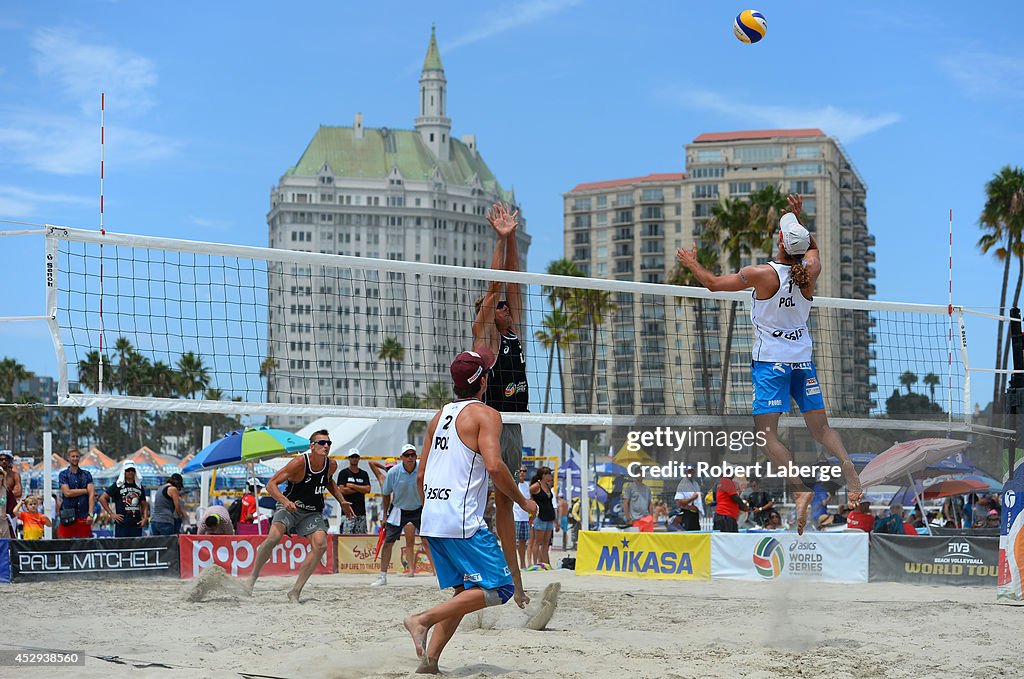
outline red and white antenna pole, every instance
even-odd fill
[[[951,438],[952,404],[952,398],[953,388],[952,377],[953,363],[952,359],[953,353],[953,296],[952,291],[953,287],[953,224],[952,209],[949,209],[949,239],[948,286],[948,368],[947,381],[948,387],[947,392],[947,438]]]
[[[102,394],[104,379],[104,349],[103,316],[103,246],[102,241],[99,246],[99,349],[98,372],[98,394]],[[105,235],[104,220],[104,190],[105,168],[105,93],[101,92],[100,131],[100,185],[99,208],[99,226],[101,234]]]

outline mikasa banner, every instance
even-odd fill
[[[652,579],[705,580],[710,577],[710,538],[709,534],[614,532],[580,531],[575,571],[579,575],[590,574]]]
[[[711,578],[723,578],[757,580],[795,579],[831,582],[868,582],[869,553],[867,533],[819,533],[800,536],[793,532],[754,532],[750,533],[712,533],[711,538]]]

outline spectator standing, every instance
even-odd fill
[[[774,507],[774,501],[771,494],[761,488],[760,481],[756,478],[751,478],[749,483],[750,491],[747,496],[747,501],[754,521],[758,526],[763,526],[767,518],[768,512]]]
[[[813,493],[810,509],[810,517],[813,524],[819,528],[823,528],[833,522],[828,512],[828,503],[831,496],[823,484],[819,482],[814,484]]]
[[[22,501],[22,509],[18,514],[18,519],[23,523],[23,531],[22,535],[24,540],[39,540],[43,538],[44,532],[44,527],[52,524],[51,520],[39,511],[42,499],[37,496],[29,496]]]
[[[642,532],[653,532],[653,510],[651,492],[650,488],[644,484],[642,477],[636,475],[623,491],[623,512],[628,523]]]
[[[527,549],[530,543],[531,532],[530,517],[518,504],[513,504],[513,516],[515,524],[516,544],[520,568],[524,569],[529,565],[527,559]],[[524,467],[519,467],[517,474],[517,482],[520,493],[525,497],[529,497],[531,483],[527,480],[528,470]]]
[[[133,462],[125,460],[117,481],[104,491],[100,497],[100,503],[104,511],[114,522],[114,537],[141,537],[144,529],[148,523],[150,509],[145,490],[137,478],[137,470]],[[109,500],[114,502],[114,509],[110,509]]]
[[[422,506],[417,479],[419,465],[415,448],[407,445],[401,455],[401,463],[392,467],[387,473],[382,488],[382,495],[391,495],[390,502],[385,498],[384,514],[387,518],[385,524],[385,541],[382,547],[380,559],[381,569],[379,576],[371,583],[371,587],[377,588],[387,584],[387,570],[391,562],[394,543],[400,538],[404,528],[409,577],[415,576],[416,562],[415,537],[420,527]]]
[[[558,524],[561,530],[562,536],[562,551],[568,550],[568,542],[569,512],[569,504],[567,500],[564,496],[559,496],[557,503],[557,516]],[[512,505],[516,507],[519,505]]]
[[[700,521],[704,514],[701,489],[695,478],[695,468],[688,464],[684,469],[684,475],[678,484],[674,498],[676,505],[676,517],[679,521],[672,522],[679,526],[673,530],[696,531],[701,531]]]
[[[167,482],[160,486],[155,495],[151,523],[153,535],[175,535],[180,533],[181,526],[186,517],[186,513],[181,502],[181,492],[183,488],[183,477],[179,474],[175,473],[168,478]]]
[[[0,465],[0,539],[10,538],[11,534],[10,525],[6,518],[7,514],[6,510],[7,502],[7,497],[5,481],[6,475],[4,468]]]
[[[553,477],[552,470],[546,466],[540,468],[534,476],[529,489],[531,499],[537,504],[538,513],[533,522],[530,543],[528,550],[528,556],[530,563],[544,567],[550,565],[549,549],[552,533],[556,528],[556,515],[553,500]]]
[[[862,500],[858,505],[856,510],[848,512],[846,524],[848,528],[861,530],[870,533],[874,527],[875,519],[870,510],[870,502],[866,500]]]
[[[97,500],[93,478],[90,472],[80,468],[81,454],[78,449],[70,449],[67,454],[68,467],[61,471],[57,477],[61,493],[60,509],[58,514],[59,522],[57,538],[92,538],[93,509]]]
[[[15,535],[14,512],[22,496],[23,491],[20,474],[17,470],[13,469],[14,457],[8,453],[0,453],[0,467],[4,472],[4,488],[2,489],[5,493],[5,513],[4,520],[8,525],[10,534]]]
[[[235,533],[229,512],[223,505],[212,505],[205,510],[198,519],[198,534],[219,535],[234,535]]]
[[[739,494],[737,487],[733,479],[728,476],[724,476],[719,479],[715,493],[716,507],[714,521],[714,531],[735,533],[739,532],[738,519],[740,510],[748,511],[749,507]]]
[[[345,497],[352,505],[354,516],[350,518],[346,517],[342,520],[340,534],[366,534],[368,531],[366,511],[366,496],[371,490],[369,474],[359,466],[361,457],[358,449],[352,447],[348,454],[348,466],[338,472],[337,485]],[[411,446],[403,447],[403,452]]]

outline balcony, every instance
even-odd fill
[[[872,263],[876,261],[876,257],[874,252],[868,249],[865,253],[863,257],[864,261],[867,262]]]
[[[862,241],[869,247],[874,247],[876,243],[875,236],[868,234]]]
[[[867,278],[874,278],[876,277],[876,273],[874,268],[869,266],[865,268],[865,273]]]

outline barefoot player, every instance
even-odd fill
[[[737,273],[718,277],[698,263],[695,244],[692,251],[678,249],[677,257],[710,291],[738,291],[753,287],[751,317],[755,332],[752,349],[753,411],[756,430],[765,432],[767,456],[777,465],[792,463],[792,456],[776,435],[780,414],[790,411],[790,398],[796,402],[814,439],[840,460],[847,486],[850,506],[854,508],[863,496],[860,480],[837,432],[830,427],[825,413],[821,387],[812,358],[812,340],[807,326],[816,280],[822,271],[817,244],[798,220],[803,201],[799,195],[790,195],[788,199],[791,211],[780,218],[779,249],[777,257],[768,264],[745,266]],[[800,483],[795,486],[797,510],[797,531],[802,535],[812,494]]]
[[[502,460],[500,442],[502,423],[500,413],[481,402],[487,386],[489,368],[495,357],[486,349],[459,353],[450,368],[457,400],[443,407],[429,423],[418,474],[423,500],[421,532],[429,544],[439,585],[442,589],[455,588],[455,597],[426,611],[406,617],[404,623],[412,637],[420,663],[418,673],[438,673],[438,658],[465,614],[487,607],[505,604],[514,594],[510,565],[482,517],[487,501],[489,477],[493,479],[496,493],[508,498],[532,516],[537,514],[537,505],[521,493]]]
[[[267,539],[263,541],[257,550],[253,570],[245,585],[250,595],[262,568],[269,559],[273,550],[287,532],[309,539],[312,548],[301,566],[294,586],[288,593],[289,602],[298,603],[301,590],[320,561],[327,547],[327,528],[323,515],[325,490],[335,497],[348,518],[354,517],[351,503],[346,500],[334,480],[337,463],[329,457],[331,442],[328,430],[319,430],[312,435],[310,450],[294,458],[271,478],[266,490],[278,503],[278,510],[274,515]],[[278,488],[278,484],[287,481],[283,494]]]

